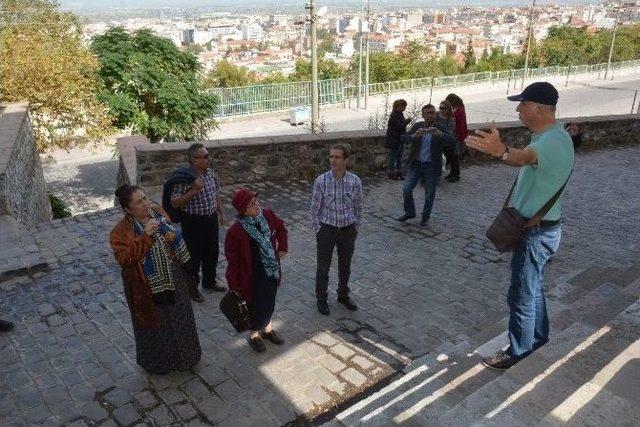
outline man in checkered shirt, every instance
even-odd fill
[[[318,176],[314,183],[310,211],[310,222],[312,229],[316,234],[317,248],[316,294],[318,311],[325,316],[330,313],[327,301],[328,278],[334,247],[337,247],[339,276],[338,293],[338,302],[342,303],[350,310],[357,310],[357,305],[350,299],[348,282],[351,270],[351,261],[355,246],[355,241],[362,222],[363,209],[364,205],[362,184],[359,177],[346,169],[351,150],[349,144],[337,144],[331,147],[329,158],[331,170]]]
[[[202,288],[216,291],[225,291],[225,288],[216,284],[216,271],[219,254],[219,225],[225,225],[226,219],[220,197],[220,185],[210,164],[208,151],[202,144],[196,143],[191,145],[187,151],[187,158],[196,178],[192,183],[179,183],[174,186],[171,196],[171,203],[173,207],[181,210],[181,220],[183,236],[191,256],[191,265],[192,272],[195,276],[202,268]],[[196,287],[191,298],[202,303],[204,299]]]

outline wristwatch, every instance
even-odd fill
[[[499,156],[499,158],[501,161],[505,161],[508,160],[509,156],[509,150],[508,146],[505,145],[505,150],[503,154]]]

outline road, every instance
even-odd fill
[[[612,81],[603,82],[594,78],[573,82],[566,87],[563,82],[554,82],[560,93],[560,100],[558,106],[558,117],[571,117],[630,113],[635,91],[640,89],[640,70],[634,74],[619,77]],[[506,82],[501,82],[493,86],[487,85],[483,88],[463,87],[434,91],[432,99],[434,103],[442,99],[452,90],[464,99],[469,123],[483,123],[493,121],[502,121],[519,120],[515,110],[516,104],[506,100]],[[212,139],[309,133],[309,128],[304,125],[294,127],[289,124],[287,111],[270,115],[256,116],[249,118],[238,118],[232,121],[220,123],[220,128],[211,134]],[[372,107],[368,111],[345,108],[329,108],[321,110],[321,120],[325,122],[328,131],[340,131],[366,129],[371,122],[381,128],[386,127],[384,99],[372,99]],[[428,102],[429,91],[420,93],[393,94],[389,102],[401,97],[407,99],[409,106],[407,111],[418,110],[421,105]],[[520,91],[511,89],[509,95]]]

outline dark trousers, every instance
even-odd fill
[[[338,259],[338,275],[339,279],[338,290],[338,298],[346,298],[349,294],[348,282],[350,277],[351,267],[351,262],[355,246],[355,242],[357,235],[357,228],[353,225],[341,228],[323,224],[316,235],[317,247],[316,296],[318,301],[326,301],[328,294],[328,279],[334,247],[337,247]]]
[[[214,285],[216,280],[216,271],[219,254],[219,226],[217,213],[210,215],[194,215],[182,213],[182,231],[184,239],[190,254],[190,272],[196,276],[202,268],[202,287],[210,287]]]
[[[455,147],[445,147],[443,150],[443,154],[444,154],[448,164],[450,165],[450,172],[451,176],[458,177],[460,176],[460,158]]]

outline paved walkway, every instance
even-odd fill
[[[423,229],[416,223],[400,224],[393,219],[401,213],[401,184],[376,178],[366,178],[367,214],[354,256],[352,291],[361,308],[354,314],[335,304],[335,270],[332,275],[331,317],[317,314],[313,292],[315,248],[306,220],[309,182],[265,183],[256,186],[265,201],[284,217],[290,231],[291,252],[284,264],[284,281],[278,295],[275,324],[288,343],[259,355],[251,352],[243,336],[237,336],[218,311],[219,294],[206,294],[207,302],[194,305],[204,355],[195,372],[148,377],[135,363],[135,347],[118,269],[106,241],[109,230],[121,215],[115,208],[38,226],[34,235],[51,270],[2,282],[0,292],[0,311],[17,322],[15,331],[0,336],[0,424],[5,425],[133,425],[142,421],[158,425],[179,424],[199,425],[258,426],[282,425],[305,416],[310,419],[340,405],[345,406],[373,392],[371,387],[394,379],[408,362],[429,353],[463,333],[472,337],[506,315],[507,257],[492,250],[484,238],[484,229],[498,209],[515,173],[515,169],[486,165],[463,169],[463,179],[457,184],[444,183],[439,187],[431,225]],[[547,286],[551,288],[589,267],[626,268],[639,258],[637,219],[640,213],[640,146],[580,154],[566,199],[564,236],[560,251],[547,268]]]

